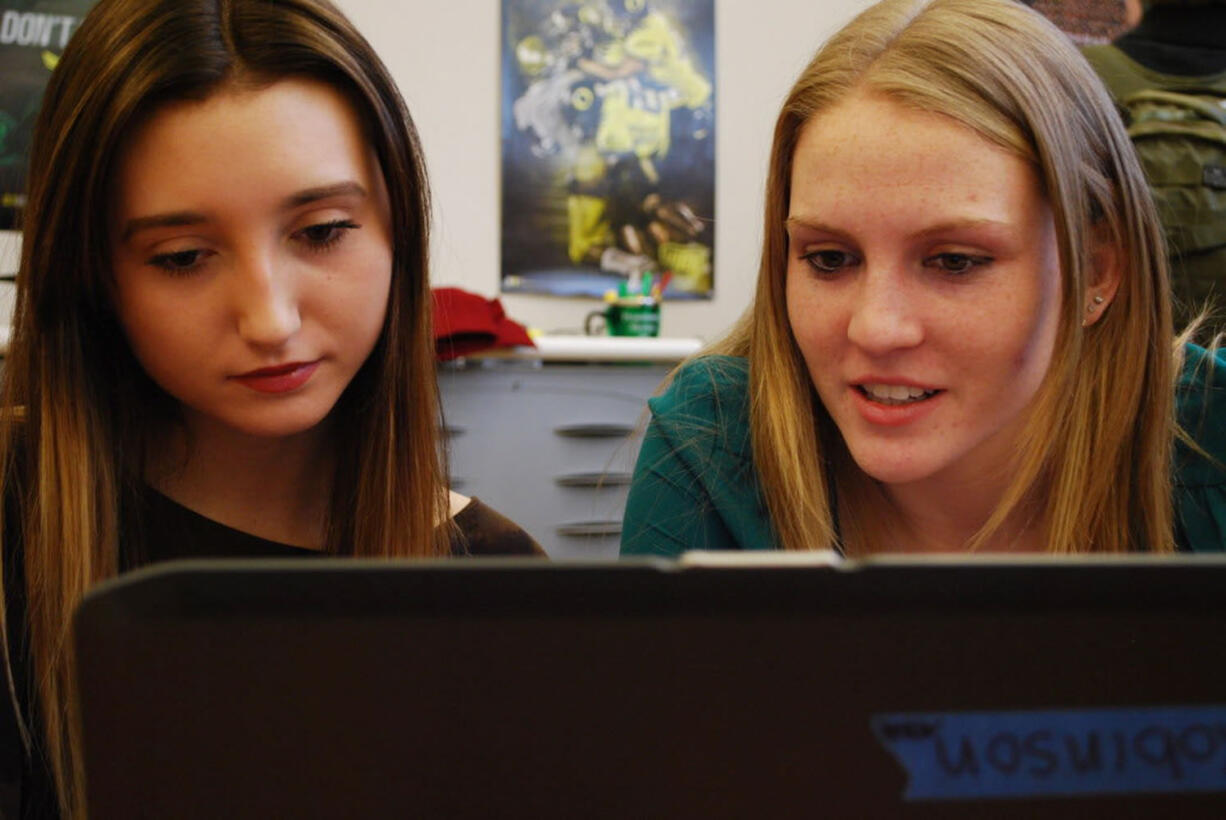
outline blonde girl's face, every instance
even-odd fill
[[[150,377],[181,404],[189,427],[213,424],[256,436],[287,436],[312,429],[328,415],[380,337],[390,291],[392,252],[389,206],[383,178],[354,111],[344,97],[330,86],[305,79],[286,79],[262,88],[224,89],[201,102],[176,102],[154,114],[135,134],[120,159],[112,227],[113,266],[117,312],[133,352]]]
[[[909,109],[882,97],[861,93],[818,116],[804,127],[794,156],[788,229],[787,310],[792,330],[816,390],[860,468],[888,486],[940,481],[931,486],[953,488],[999,485],[1019,438],[1019,431],[1051,361],[1061,303],[1059,254],[1054,220],[1031,166],[949,118]]]

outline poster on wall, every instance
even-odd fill
[[[25,197],[26,170],[31,133],[46,83],[71,35],[95,0],[0,0],[0,230],[13,228]]]
[[[596,297],[667,284],[666,297],[677,299],[709,298],[713,295],[715,151],[715,112],[714,0],[502,0],[502,292]]]

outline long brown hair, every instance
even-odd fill
[[[779,542],[785,549],[871,548],[872,507],[881,489],[856,466],[814,390],[788,323],[785,298],[788,240],[786,232],[793,156],[801,130],[812,118],[859,90],[869,90],[907,106],[948,116],[1033,165],[1055,217],[1062,273],[1062,313],[1052,362],[1028,415],[1010,485],[992,516],[965,547],[976,550],[1027,504],[1040,507],[1045,544],[1052,552],[1173,550],[1170,474],[1175,425],[1171,311],[1163,238],[1142,172],[1106,90],[1070,40],[1038,13],[1008,0],[886,0],[864,11],[823,46],[790,91],[776,123],[767,184],[763,251],[754,306],[715,351],[749,357],[752,452]],[[1122,279],[1115,298],[1097,324],[1082,327],[1084,295],[1103,242],[1116,251]]]
[[[393,265],[389,302],[381,339],[334,409],[337,465],[327,521],[326,552],[375,556],[439,555],[448,551],[448,533],[436,525],[446,518],[447,496],[439,437],[428,278],[429,191],[418,136],[393,80],[364,37],[326,0],[101,0],[75,33],[48,84],[33,138],[12,344],[7,358],[0,418],[0,496],[6,500],[4,534],[22,543],[4,545],[4,555],[23,561],[29,642],[42,736],[28,739],[46,752],[65,817],[82,813],[83,791],[70,635],[71,615],[86,589],[122,569],[121,521],[142,480],[151,433],[177,421],[177,404],[145,375],[129,349],[112,307],[108,220],[116,159],[135,128],[168,101],[205,98],[236,78],[259,84],[293,76],[317,79],[340,90],[353,106],[378,157],[391,202]]]

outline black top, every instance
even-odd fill
[[[204,516],[150,489],[137,500],[141,506],[136,517],[146,527],[139,540],[150,553],[148,558],[126,555],[124,569],[131,569],[154,562],[190,558],[293,557],[313,557],[323,555],[320,551],[272,541],[234,529]],[[453,539],[452,552],[456,555],[544,555],[542,548],[520,527],[474,497],[454,518],[461,537]]]
[[[323,556],[322,552],[272,541],[245,533],[198,514],[148,487],[137,497],[138,513],[132,516],[142,529],[137,538],[130,532],[122,543],[141,543],[146,556],[132,555],[130,546],[121,557],[121,564],[126,570],[161,561],[194,558],[266,558]],[[47,760],[37,751],[41,738],[36,715],[27,719],[36,746],[34,755],[28,755],[20,737],[7,685],[0,679],[0,820],[56,820],[60,816]],[[452,540],[452,553],[458,556],[545,555],[538,543],[516,524],[475,498],[453,518],[459,532]],[[8,630],[14,655],[13,672],[17,696],[24,713],[29,716],[33,690],[25,642],[24,610],[25,590],[19,553],[6,550],[4,582],[8,604]],[[19,537],[8,543],[20,543]]]
[[[1114,44],[1135,61],[1152,70],[1162,73],[1189,76],[1211,75],[1226,70],[1226,5],[1163,5],[1149,7],[1138,25],[1115,40]]]

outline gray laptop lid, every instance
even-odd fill
[[[498,559],[421,563],[342,560],[185,562],[142,570],[100,586],[79,607],[76,628],[90,813],[92,818],[441,817],[1226,817],[1226,562],[1214,558],[820,562],[778,559],[773,566],[747,566],[736,556],[683,563],[555,564]]]

